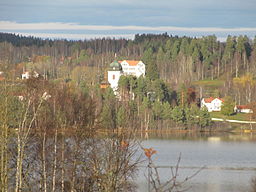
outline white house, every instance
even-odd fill
[[[0,71],[0,81],[5,79],[5,76],[3,71]]]
[[[224,101],[224,100],[220,98],[215,98],[211,97],[209,98],[203,98],[201,101],[201,108],[202,108],[206,107],[209,113],[210,112],[217,111],[221,111],[221,107]]]
[[[235,112],[240,113],[253,113],[252,108],[251,110],[250,106],[246,105],[236,105],[234,109]]]
[[[141,75],[145,76],[145,65],[142,61],[130,60],[122,60],[124,61],[119,61],[120,65],[121,63],[123,74],[126,75],[132,75],[137,77],[137,78],[141,76]]]
[[[124,60],[122,61],[115,61],[111,63],[108,72],[108,81],[115,94],[117,95],[118,86],[118,82],[121,76],[124,75],[132,75],[138,77],[142,76],[140,75],[145,76],[145,65],[142,61],[130,60]]]
[[[35,71],[32,72],[26,71],[22,73],[21,78],[24,79],[28,79],[32,77],[37,78],[39,77],[39,74]]]

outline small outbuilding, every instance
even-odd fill
[[[253,113],[253,111],[250,107],[249,105],[236,105],[234,109],[235,112],[238,113]]]
[[[21,78],[24,79],[29,79],[33,77],[34,78],[38,78],[39,77],[39,73],[35,72],[37,71],[28,72],[30,71],[26,71],[22,73]]]

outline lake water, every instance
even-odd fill
[[[231,134],[209,135],[186,135],[182,134],[178,135],[164,135],[158,136],[153,136],[146,139],[142,139],[141,145],[146,148],[151,147],[157,151],[157,154],[153,155],[153,160],[156,166],[175,166],[175,165],[180,154],[181,154],[181,159],[179,171],[179,176],[178,180],[181,181],[186,177],[191,175],[205,165],[205,168],[185,184],[183,188],[189,188],[188,191],[195,192],[243,192],[250,191],[252,177],[256,176],[256,135],[248,134],[235,135]],[[138,187],[138,191],[147,191],[147,184],[145,183],[146,168],[141,166],[137,181]],[[160,176],[163,181],[170,178],[170,168],[159,168]]]

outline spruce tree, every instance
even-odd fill
[[[153,50],[154,49],[150,48],[146,50],[143,55],[143,61],[146,65],[146,76],[151,80],[155,80],[159,78],[159,74],[157,66],[155,62]]]

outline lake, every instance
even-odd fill
[[[241,135],[219,133],[221,134],[206,135],[184,134],[169,135],[163,134],[159,136],[150,136],[146,139],[142,139],[141,143],[143,147],[147,148],[151,147],[157,151],[157,153],[153,155],[153,160],[156,166],[175,166],[179,156],[181,153],[181,159],[179,171],[179,176],[178,180],[181,181],[186,177],[191,175],[204,166],[206,167],[184,185],[184,188],[188,188],[188,191],[195,192],[240,192],[250,191],[250,184],[252,177],[256,176],[256,135],[250,134],[239,134]],[[140,169],[137,181],[138,187],[138,191],[147,191],[147,184],[145,183],[147,172],[145,167],[147,163],[144,163]],[[170,178],[170,168],[159,168],[160,176],[163,181]]]

